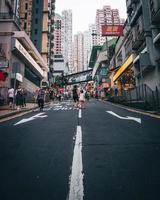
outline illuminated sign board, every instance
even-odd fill
[[[122,36],[123,36],[123,26],[121,25],[102,25],[102,36],[119,36],[117,37]]]

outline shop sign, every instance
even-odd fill
[[[12,73],[11,76],[12,80],[13,79],[17,78],[15,79],[19,81],[19,82],[23,82],[23,76],[19,73]]]
[[[123,36],[123,26],[121,25],[102,25],[102,36],[115,36],[120,37],[118,36]]]
[[[16,73],[16,80],[20,81],[18,82],[23,82],[23,78],[21,74],[20,73]]]

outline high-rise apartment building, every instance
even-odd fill
[[[57,55],[62,55],[62,18],[59,14],[55,14],[54,23],[54,56]]]
[[[76,33],[78,34],[74,36],[74,51],[73,49],[74,53],[74,70],[75,72],[79,72],[84,70],[84,37],[83,33],[79,32],[80,33]]]
[[[54,52],[54,25],[55,9],[55,0],[49,0],[49,64],[51,74],[53,70]]]
[[[72,72],[73,68],[72,62],[73,64],[72,49],[72,11],[70,10],[64,10],[62,13],[62,50],[64,58],[64,61],[67,68],[68,66],[69,72]]]
[[[91,37],[92,39],[91,34],[89,30],[87,31],[85,31],[83,35],[84,35],[83,45],[84,49],[84,53],[83,51],[84,55],[84,70],[87,70],[88,68],[89,59],[91,50]]]
[[[89,33],[91,42],[90,43],[91,47],[90,47],[92,50],[92,47],[97,45],[97,34],[96,25],[95,24],[91,24],[90,26],[89,24]]]
[[[27,36],[31,37],[32,21],[32,0],[22,0],[24,1],[19,1],[19,5],[20,11],[19,9],[20,14],[21,24],[22,29],[26,31],[25,32],[29,35]]]
[[[100,45],[102,45],[105,41],[106,40],[105,37],[102,37],[102,31],[101,29],[102,25],[110,25],[114,24],[115,25],[119,25],[121,24],[121,20],[120,18],[118,9],[111,9],[111,7],[109,6],[104,6],[103,9],[98,9],[96,12],[96,22],[97,38],[97,43]]]
[[[74,73],[78,72],[78,35],[74,35],[73,48],[73,71]]]
[[[45,62],[48,63],[48,38],[48,30],[49,32],[48,26],[49,18],[48,20],[49,14],[48,0],[20,0],[19,3],[19,8],[21,24],[22,29],[26,31],[26,32],[31,38],[31,39],[38,50],[41,54]]]

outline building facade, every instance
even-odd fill
[[[45,76],[45,72],[47,71],[48,67],[47,65],[27,34],[23,30],[22,32],[19,23],[17,12],[13,10],[19,6],[14,4],[19,1],[1,1],[0,8],[0,13],[1,11],[0,18],[0,73],[7,76],[0,80],[0,94],[4,99],[7,104],[7,92],[8,88],[13,87],[17,88],[19,84],[27,90],[27,98],[32,98],[35,92],[41,85],[41,83]]]
[[[54,60],[53,69],[54,69],[53,73],[54,77],[59,76],[63,73],[65,72],[65,66],[63,54],[62,45],[62,17],[58,14],[56,12],[54,19]]]
[[[64,60],[66,66],[69,70],[69,72],[72,72],[73,70],[73,64],[72,47],[72,11],[70,10],[65,10],[63,11],[62,12],[62,48]]]
[[[73,49],[74,55],[74,70],[75,72],[79,72],[84,70],[84,36],[82,32],[78,32],[75,36],[74,34],[74,51]]]
[[[20,0],[19,3],[19,7],[21,26],[22,30],[24,30],[29,36],[33,42],[39,52],[42,56],[44,60],[47,64],[49,63],[48,59],[49,53],[49,42],[48,38],[49,28],[48,23],[49,25],[49,8],[48,4],[49,4],[48,0],[41,0],[43,1],[38,0],[34,1],[32,0],[26,1]],[[46,82],[48,78],[48,71],[46,73],[45,78]]]
[[[145,84],[153,90],[155,90],[156,87],[160,88],[160,48],[159,43],[160,39],[160,33],[159,29],[160,21],[159,23],[160,17],[160,5],[159,1],[150,1],[148,0],[144,2],[142,1],[137,1],[133,3],[132,1],[128,0],[126,2],[127,4],[128,20],[131,26],[132,38],[132,49],[134,53],[135,56],[134,63],[136,82],[137,85],[140,85]]]
[[[104,41],[105,43],[106,38],[104,37],[102,37],[102,25],[111,25],[116,24],[114,25],[119,25],[121,24],[121,20],[120,18],[118,9],[111,9],[111,7],[109,6],[103,6],[103,9],[97,9],[96,14],[96,24],[97,40],[97,45],[103,45]]]

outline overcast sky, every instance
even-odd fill
[[[109,5],[112,7],[110,8],[115,8],[119,9],[120,17],[122,18],[126,18],[126,0],[56,0],[56,13],[61,14],[62,10],[70,9],[72,10],[73,18],[73,32],[74,34],[78,32],[79,31],[83,31],[88,29],[88,25],[95,22],[96,10],[97,9],[102,9],[104,5]]]

